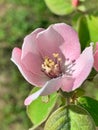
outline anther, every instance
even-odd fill
[[[56,58],[60,55],[57,53],[53,53],[53,57]]]
[[[44,61],[42,65],[42,70],[45,74],[51,78],[56,78],[57,77],[62,73],[61,68],[61,58],[60,58],[58,53],[53,53],[53,59],[48,58],[50,57],[45,57]]]

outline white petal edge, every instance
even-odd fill
[[[85,49],[77,60],[76,62],[77,62],[75,66],[74,66],[76,71],[74,71],[73,75],[74,79],[75,77],[76,79],[74,83],[73,90],[74,90],[79,87],[81,86],[81,85],[86,79],[90,73],[94,63],[93,52],[93,45],[89,46],[91,47],[88,47]]]
[[[46,82],[46,83],[41,89],[27,97],[24,102],[25,105],[30,105],[32,101],[36,100],[39,96],[43,96],[48,95],[58,90],[61,86],[61,81],[60,83],[61,77],[58,78],[52,79],[50,81]]]

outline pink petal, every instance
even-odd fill
[[[49,27],[49,28],[44,31],[43,31],[39,33],[38,33],[37,37],[39,50],[42,56],[43,57],[50,56],[48,57],[53,58],[52,55],[54,53],[59,53],[61,58],[63,57],[62,53],[59,47],[64,41],[64,40],[61,35],[52,28],[52,26]]]
[[[39,55],[39,52],[38,51],[36,41],[37,43],[36,39],[36,35],[40,32],[44,30],[43,28],[39,28],[37,29],[30,34],[28,35],[24,38],[24,42],[22,48],[22,58],[26,56],[27,54],[31,52],[31,53]]]
[[[41,70],[41,68],[43,61],[40,56],[36,55],[37,54],[28,53],[26,56],[21,59],[22,64],[30,71],[35,74],[43,75],[44,74]]]
[[[65,54],[65,57],[70,59],[71,60],[77,59],[79,57],[80,53],[80,45],[78,35],[76,31],[70,26],[64,23],[59,23],[61,24],[54,24],[52,27],[63,37],[64,41],[62,45],[61,46],[61,51],[62,49],[64,56]]]
[[[72,90],[74,83],[75,79],[71,77],[63,76],[62,79],[61,83],[62,81],[61,89],[64,91],[68,92],[72,91]]]
[[[11,60],[17,65],[18,65],[20,64],[21,52],[22,54],[21,50],[22,49],[20,49],[16,47],[15,47],[12,52],[12,55]]]
[[[39,53],[37,46],[37,44],[36,35],[40,32],[44,30],[40,28],[41,29],[38,29],[33,32],[24,38],[24,42],[22,48],[22,54],[21,59],[22,65],[23,63],[25,67],[29,69],[28,70],[32,72],[33,73],[43,75],[43,72],[41,70],[41,66],[43,62],[40,54]]]
[[[57,78],[53,79],[47,82],[46,83],[40,90],[27,97],[24,102],[25,105],[29,105],[30,103],[36,99],[41,95],[44,96],[44,95],[48,95],[56,91],[60,88],[61,84],[60,82],[60,78]]]
[[[97,72],[98,70],[98,50],[97,50],[94,55],[94,67]]]
[[[78,59],[77,58],[76,65],[74,67],[75,72],[74,70],[73,75],[73,77],[76,79],[74,83],[73,90],[74,90],[79,87],[80,87],[80,86],[88,76],[91,71],[93,64],[94,61],[93,56],[93,47],[91,46],[89,47],[87,47],[82,53]]]
[[[29,69],[25,67],[21,62],[21,49],[17,48],[14,48],[12,54],[11,60],[15,63],[20,71],[24,77],[30,84],[40,86],[44,86],[42,85],[46,84],[44,83],[50,79],[44,75],[35,74],[33,73],[29,70],[27,70]]]

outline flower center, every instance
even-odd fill
[[[42,65],[42,70],[47,76],[51,78],[55,78],[61,75],[62,74],[61,65],[62,59],[60,58],[58,53],[53,53],[53,59],[48,58],[50,57],[45,57],[44,61]]]
[[[65,74],[67,76],[72,76],[74,71],[75,71],[74,68],[73,68],[76,63],[76,61],[74,60],[70,60],[68,57],[63,64],[62,66],[62,60],[59,55],[58,53],[54,53],[52,54],[53,58],[52,59],[46,56],[44,59],[44,61],[41,67],[41,69],[47,76],[51,78],[55,78],[61,76]]]

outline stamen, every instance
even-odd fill
[[[76,63],[72,64],[74,63],[70,64],[67,66],[67,69],[71,69],[75,64]]]
[[[61,58],[56,59],[59,61],[61,61]]]
[[[61,56],[60,58],[58,53],[53,53],[52,56],[53,54],[53,59],[50,59],[50,58],[46,56],[43,63],[41,67],[43,72],[49,77],[51,78],[55,78],[59,76],[63,76],[61,75],[66,74],[68,76],[72,76],[72,75],[75,70],[74,71],[73,67],[76,63],[75,64],[75,60],[69,60],[71,59],[67,58],[64,65],[63,66],[61,65],[62,61]]]
[[[73,66],[76,64],[74,59],[73,61],[72,59],[72,61],[68,59],[65,61],[65,74],[70,75],[68,76],[72,76],[72,75],[75,70],[73,70]]]
[[[42,65],[42,70],[45,74],[51,78],[55,78],[59,76],[59,74],[60,76],[62,72],[61,69],[61,60],[63,59],[60,58],[58,53],[53,53],[53,60],[48,57],[45,57],[44,61]]]
[[[53,57],[56,58],[60,55],[57,53],[53,53]]]

